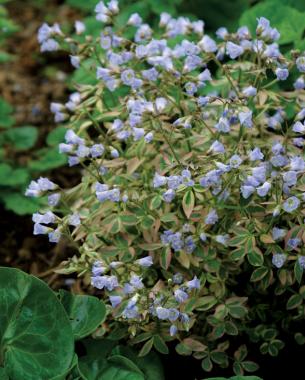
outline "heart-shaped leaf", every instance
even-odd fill
[[[80,339],[87,336],[96,330],[99,325],[104,321],[106,314],[106,308],[103,302],[96,297],[84,295],[74,295],[66,291],[60,290],[60,299],[70,319],[71,324],[74,336],[76,340]]]
[[[69,367],[72,361],[74,351],[73,336],[69,320],[64,309],[51,289],[43,281],[12,268],[0,268],[0,365],[4,367],[9,378],[14,379],[42,380],[51,379],[65,372]]]

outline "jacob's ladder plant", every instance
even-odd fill
[[[67,130],[64,142],[59,145],[60,152],[68,156],[70,166],[79,165],[82,169],[81,183],[66,191],[44,177],[32,182],[26,192],[29,197],[47,196],[50,207],[33,215],[34,234],[47,234],[51,243],[67,238],[77,250],[76,255],[62,263],[59,273],[76,273],[92,285],[108,306],[105,336],[116,334],[141,348],[140,355],[145,355],[154,347],[163,354],[169,352],[166,342],[177,341],[176,352],[200,359],[204,370],[210,371],[214,364],[224,367],[232,365],[236,374],[257,370],[257,365],[247,359],[247,341],[258,342],[262,353],[277,354],[284,344],[277,336],[284,328],[297,332],[298,322],[304,319],[305,288],[301,285],[305,262],[304,241],[305,164],[303,156],[305,127],[304,89],[305,55],[297,51],[282,56],[277,42],[281,34],[262,16],[253,35],[245,25],[232,34],[224,28],[218,29],[214,39],[204,33],[204,22],[162,14],[157,31],[144,22],[139,14],[132,14],[124,27],[117,28],[118,2],[113,0],[106,4],[100,2],[95,9],[96,17],[101,23],[101,33],[97,39],[87,35],[84,24],[78,22],[72,38],[57,25],[42,25],[38,35],[42,51],[67,50],[74,68],[85,66],[91,84],[77,85],[67,104],[52,103],[51,107],[57,121],[66,122]],[[298,331],[298,340],[302,341],[302,334]]]

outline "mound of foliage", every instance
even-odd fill
[[[69,166],[82,166],[82,179],[78,185],[64,192],[58,185],[43,177],[31,183],[26,193],[29,197],[47,196],[49,207],[33,215],[34,234],[46,234],[52,243],[66,238],[77,250],[77,254],[63,263],[58,273],[76,273],[97,289],[96,293],[107,305],[105,337],[119,329],[121,337],[140,350],[139,356],[145,356],[153,348],[164,354],[168,353],[167,342],[175,341],[177,352],[201,360],[203,369],[208,372],[216,365],[222,367],[232,366],[237,375],[257,370],[257,364],[247,358],[247,342],[258,343],[262,354],[277,355],[285,344],[279,337],[283,330],[295,333],[299,344],[305,339],[299,331],[304,315],[305,287],[302,282],[305,259],[303,244],[304,235],[305,165],[303,154],[305,127],[304,88],[305,56],[298,51],[282,54],[278,42],[281,33],[264,17],[259,17],[254,34],[245,25],[232,34],[225,28],[218,28],[215,39],[204,33],[204,21],[191,21],[185,17],[173,18],[167,13],[161,14],[159,27],[154,30],[137,14],[131,14],[124,27],[116,24],[119,12],[118,1],[112,0],[106,5],[100,1],[95,9],[97,20],[102,23],[99,37],[90,36],[82,22],[76,22],[74,36],[66,35],[58,24],[41,26],[38,36],[42,51],[52,52],[61,48],[69,52],[74,68],[84,67],[91,84],[76,84],[74,92],[66,104],[52,103],[56,121],[68,124],[65,141],[59,145],[60,152],[68,156]]]

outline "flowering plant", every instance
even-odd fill
[[[245,344],[235,348],[237,334],[243,343],[258,342],[262,353],[277,354],[284,344],[277,336],[281,328],[291,327],[291,322],[304,319],[302,275],[305,267],[304,238],[305,164],[303,153],[305,128],[304,89],[305,56],[296,51],[282,55],[276,42],[281,34],[263,17],[259,18],[254,35],[245,26],[230,34],[224,27],[217,30],[215,40],[205,34],[203,21],[192,22],[184,16],[174,20],[168,13],[162,13],[158,30],[153,31],[138,14],[132,14],[124,28],[117,28],[118,1],[112,0],[106,6],[102,1],[95,7],[96,18],[104,24],[100,37],[96,39],[86,35],[85,24],[76,22],[76,35],[68,37],[58,25],[41,27],[38,37],[43,51],[68,49],[73,67],[85,66],[95,84],[77,85],[67,104],[52,103],[51,108],[57,122],[67,122],[68,128],[64,142],[59,145],[60,152],[68,155],[70,166],[80,165],[82,169],[81,183],[66,191],[44,177],[31,183],[26,193],[33,197],[47,195],[50,208],[33,216],[35,234],[48,234],[50,242],[57,242],[65,236],[79,252],[62,264],[59,273],[77,273],[98,290],[97,294],[107,303],[108,312],[104,335],[118,334],[129,339],[131,344],[143,344],[140,355],[145,355],[153,346],[162,353],[168,353],[166,342],[177,340],[176,352],[200,359],[204,370],[209,371],[216,364],[226,368],[232,360],[235,374],[256,370],[257,364],[246,359],[247,351]],[[283,310],[283,299],[287,304],[288,313]],[[297,333],[298,342],[305,339]]]

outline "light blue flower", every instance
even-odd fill
[[[277,79],[283,81],[287,79],[289,75],[289,73],[288,69],[284,68],[277,68],[275,71],[275,72]]]
[[[255,148],[249,152],[249,157],[250,161],[263,160],[264,156],[265,155],[261,152],[260,148],[257,147]]]
[[[181,289],[176,289],[174,292],[174,296],[177,301],[177,302],[181,303],[185,302],[188,298],[189,296],[186,292]]]
[[[146,256],[146,257],[139,259],[136,261],[140,266],[145,267],[151,267],[149,266],[153,265],[153,261],[151,256]]]
[[[289,213],[293,212],[295,210],[299,207],[300,203],[300,201],[297,197],[293,196],[289,198],[284,202],[283,207],[284,211],[288,212]]]
[[[175,325],[171,325],[170,328],[169,333],[170,331],[170,336],[175,336],[177,334],[178,330],[176,326]]]
[[[212,209],[205,218],[204,222],[207,224],[213,225],[217,222],[219,218],[217,213],[215,209]]]
[[[257,194],[261,197],[263,197],[267,195],[271,188],[271,184],[269,182],[265,182],[259,187],[257,187]]]
[[[121,296],[111,295],[110,294],[109,299],[113,308],[117,307],[122,301],[122,297]]]
[[[305,57],[303,56],[299,57],[296,60],[296,64],[299,71],[303,73],[304,71],[305,73]]]
[[[196,277],[198,276],[194,276],[194,278],[190,281],[188,281],[186,285],[187,285],[187,286],[190,290],[193,289],[200,289],[200,280]]]
[[[273,265],[277,267],[277,268],[281,268],[284,264],[286,260],[286,255],[284,254],[277,253],[273,255],[272,260]]]
[[[234,59],[238,57],[243,54],[244,50],[242,46],[236,44],[230,41],[229,40],[226,44],[226,50],[227,56],[228,54],[231,59]]]

